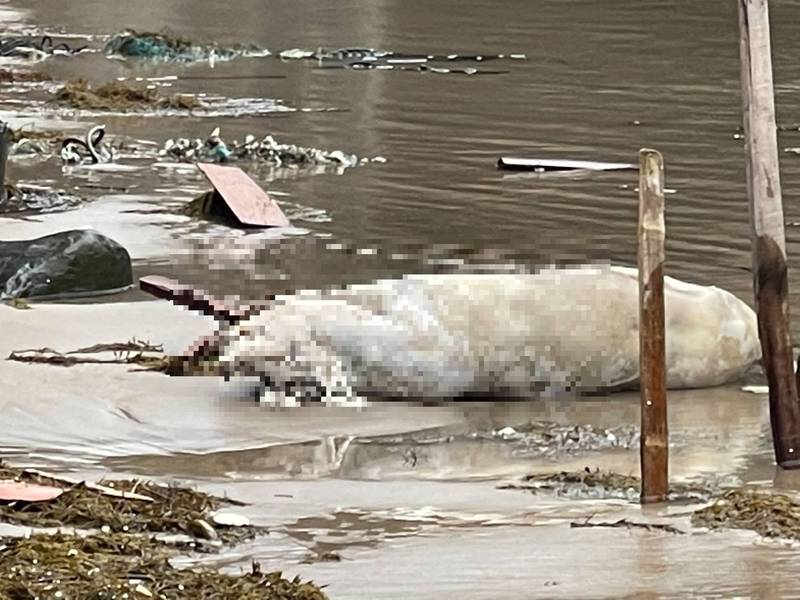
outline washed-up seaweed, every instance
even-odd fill
[[[242,141],[234,139],[227,142],[220,137],[219,129],[215,129],[206,139],[197,138],[193,139],[183,138],[168,140],[159,153],[161,156],[184,162],[198,161],[215,162],[253,161],[266,163],[279,167],[303,168],[322,165],[340,168],[346,168],[369,162],[386,162],[382,157],[371,158],[361,157],[338,150],[328,150],[281,143],[268,134],[260,139],[248,134]]]
[[[23,539],[6,539],[0,542],[0,597],[22,598],[45,597],[119,597],[126,592],[135,597],[190,598],[277,598],[320,599],[325,597],[314,584],[286,580],[278,573],[263,574],[255,564],[250,573],[239,577],[224,575],[212,570],[176,570],[168,562],[177,550],[153,534],[178,533],[198,538],[188,547],[208,549],[200,543],[219,540],[223,543],[239,542],[264,531],[248,525],[211,527],[216,521],[210,512],[233,502],[188,489],[164,486],[144,481],[107,481],[98,486],[72,481],[36,471],[16,469],[0,464],[0,479],[61,487],[66,490],[55,499],[39,502],[0,504],[0,519],[11,523],[36,527],[77,527],[100,531],[92,535],[39,534]]]
[[[239,56],[248,55],[269,55],[268,51],[251,46],[240,46],[223,47],[216,44],[198,44],[188,39],[178,36],[167,31],[159,32],[139,32],[129,29],[113,36],[106,44],[104,50],[107,55],[129,58],[143,59],[160,62],[186,62],[212,60],[229,60]]]
[[[711,505],[695,512],[692,516],[692,525],[714,529],[732,528],[752,530],[765,537],[800,540],[800,502],[786,494],[748,489],[734,489],[725,492]]]
[[[89,598],[98,600],[116,598],[158,598],[168,600],[312,600],[326,600],[324,592],[312,582],[304,582],[298,577],[287,579],[279,572],[263,573],[258,563],[253,562],[250,570],[240,575],[226,575],[210,569],[176,569],[169,562],[170,554],[165,548],[144,537],[113,535],[79,537],[70,535],[36,535],[29,538],[4,540],[0,546],[0,597],[18,600],[61,598]]]
[[[527,475],[517,481],[500,484],[499,489],[523,489],[535,494],[548,493],[577,499],[618,499],[637,501],[640,495],[641,481],[639,477],[611,472],[592,470],[587,467],[583,471],[536,474]],[[668,500],[687,500],[708,501],[714,491],[711,487],[691,484],[672,484],[668,496]]]
[[[203,105],[194,96],[183,94],[176,94],[162,97],[155,89],[140,89],[130,87],[120,82],[110,82],[97,87],[91,87],[87,81],[81,79],[69,82],[55,93],[53,102],[74,108],[92,110],[109,110],[127,112],[148,109],[172,109],[189,111]]]
[[[280,572],[263,573],[257,563],[253,563],[250,570],[240,575],[227,575],[207,568],[175,569],[169,561],[178,553],[195,550],[214,551],[222,544],[239,542],[266,531],[241,523],[242,519],[216,518],[210,511],[234,502],[192,490],[136,480],[108,481],[100,485],[83,483],[33,470],[16,469],[0,463],[0,480],[23,481],[30,484],[55,486],[66,490],[55,498],[41,501],[0,503],[0,521],[34,527],[82,528],[72,533],[35,533],[29,536],[0,538],[0,597],[17,600],[39,598],[134,598],[254,600],[325,600],[325,594],[314,583],[284,578]],[[163,534],[182,534],[193,542],[181,544]]]
[[[202,546],[202,541],[218,540],[224,543],[240,542],[266,531],[250,525],[239,527],[213,527],[213,511],[232,503],[226,499],[214,497],[199,491],[138,480],[101,481],[99,487],[79,482],[65,485],[64,481],[39,472],[16,469],[0,463],[0,480],[11,480],[66,488],[64,493],[54,500],[42,502],[0,504],[0,521],[31,527],[62,527],[67,526],[118,533],[136,533],[185,534]],[[129,494],[112,495],[104,492],[102,488],[108,488]]]
[[[137,365],[146,370],[168,371],[174,359],[168,356],[164,355],[162,346],[134,339],[128,342],[122,343],[97,344],[86,348],[82,348],[64,353],[49,348],[29,349],[13,351],[8,355],[7,360],[29,363],[38,363],[71,367],[80,364],[118,364]],[[86,355],[111,353],[112,357],[106,358]]]

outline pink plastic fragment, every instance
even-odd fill
[[[0,502],[12,502],[16,501],[31,502],[35,502],[52,500],[57,498],[62,494],[64,490],[56,487],[32,484],[10,480],[0,480]]]

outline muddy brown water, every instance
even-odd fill
[[[281,201],[300,206],[310,218],[297,218],[294,235],[248,234],[192,222],[168,212],[207,188],[195,173],[151,166],[149,158],[124,160],[133,170],[60,169],[59,164],[14,162],[8,169],[12,178],[78,190],[93,201],[76,211],[21,220],[0,218],[0,238],[32,237],[67,227],[92,225],[129,247],[138,273],[164,273],[218,291],[255,299],[268,291],[340,284],[413,271],[470,268],[528,268],[551,262],[606,260],[632,265],[635,256],[636,182],[632,172],[581,177],[546,177],[501,173],[493,166],[500,155],[634,162],[640,146],[660,148],[667,163],[668,269],[674,276],[726,288],[750,302],[749,245],[742,142],[734,138],[740,119],[736,3],[527,0],[503,1],[343,0],[334,4],[303,0],[208,2],[14,0],[0,3],[0,15],[9,29],[28,27],[102,36],[127,27],[148,30],[170,29],[195,40],[257,44],[268,48],[366,46],[412,52],[526,53],[528,60],[485,65],[509,71],[503,75],[468,76],[317,68],[310,62],[255,58],[209,64],[136,66],[94,54],[50,59],[37,67],[58,79],[81,77],[100,83],[118,77],[180,76],[165,92],[198,92],[236,98],[275,98],[294,108],[340,108],[340,112],[299,112],[219,117],[86,115],[41,108],[42,93],[0,95],[2,118],[79,131],[94,123],[107,123],[108,133],[163,143],[168,137],[203,137],[218,125],[226,137],[273,134],[278,140],[384,158],[388,161],[336,173],[283,175],[255,169],[252,174]],[[271,535],[214,561],[234,571],[252,558],[329,584],[332,598],[677,597],[792,596],[797,551],[737,533],[676,536],[615,530],[569,529],[568,520],[598,514],[648,516],[629,504],[535,499],[523,492],[493,488],[499,479],[533,470],[598,466],[636,473],[637,452],[621,450],[543,460],[517,455],[503,442],[448,440],[447,436],[543,419],[608,427],[638,422],[635,394],[558,403],[378,406],[361,413],[323,409],[269,412],[208,381],[169,381],[113,368],[54,373],[48,367],[12,366],[0,371],[0,382],[18,391],[3,398],[3,453],[17,460],[94,474],[109,472],[175,478],[250,501],[249,516],[275,529]],[[731,387],[671,394],[674,476],[723,476],[790,489],[800,488],[796,477],[772,467],[765,399]],[[155,337],[176,349],[209,326],[202,318],[126,306],[123,312],[38,313],[43,317],[7,315],[1,351],[43,344],[65,348],[135,335]],[[793,24],[800,18],[800,1],[772,2],[778,119],[785,124],[800,122],[795,100],[800,80]],[[800,157],[781,151],[790,270],[800,268]],[[313,552],[339,551],[343,561],[303,564]],[[800,133],[780,132],[780,148],[800,146]],[[415,434],[441,427],[441,440],[414,442]],[[405,441],[370,445],[363,440],[400,435]],[[133,292],[112,300],[144,300]]]

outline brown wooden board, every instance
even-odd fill
[[[196,164],[236,217],[243,225],[259,227],[289,227],[291,223],[274,200],[263,190],[243,171],[239,167],[223,166],[207,163]]]
[[[146,276],[139,279],[140,289],[156,297],[169,300],[175,304],[182,305],[206,315],[214,317],[216,320],[234,324],[249,314],[249,307],[240,307],[228,305],[223,301],[213,297],[203,291],[165,277],[157,276]]]

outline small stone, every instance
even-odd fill
[[[200,539],[211,540],[218,540],[219,536],[213,527],[207,522],[201,519],[197,519],[190,522],[189,525],[190,532],[196,537]]]
[[[139,596],[148,598],[152,598],[153,596],[152,592],[148,588],[141,584],[139,584],[134,588],[134,593]]]

